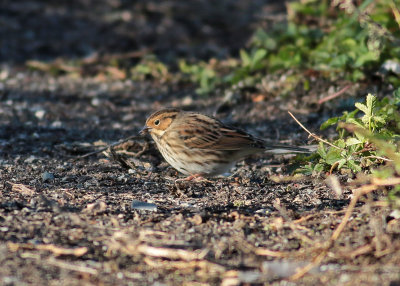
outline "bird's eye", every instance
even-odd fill
[[[160,119],[159,121],[158,119],[154,121],[154,123],[157,127],[160,123]]]

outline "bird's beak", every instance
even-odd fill
[[[150,129],[148,126],[145,126],[140,130],[139,135],[144,135],[148,133]]]

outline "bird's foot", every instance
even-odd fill
[[[194,174],[192,175],[191,175],[185,178],[180,179],[176,179],[175,181],[175,185],[178,182],[192,181],[199,182],[212,182],[210,181],[205,178],[200,174]]]

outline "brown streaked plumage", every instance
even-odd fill
[[[147,120],[142,132],[148,132],[155,142],[159,150],[167,162],[173,167],[183,174],[191,176],[213,176],[228,172],[237,160],[252,154],[264,151],[268,151],[272,153],[293,152],[309,152],[305,149],[291,146],[267,144],[264,140],[255,137],[242,130],[228,126],[216,119],[199,113],[182,111],[178,109],[170,108],[158,111],[152,114]]]

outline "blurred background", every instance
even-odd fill
[[[60,57],[67,59],[92,57],[95,53],[100,55],[132,52],[153,53],[163,61],[172,63],[177,57],[204,59],[213,57],[224,58],[238,54],[238,50],[246,45],[256,28],[262,26],[280,13],[284,17],[285,5],[284,1],[234,1],[230,0],[214,1],[197,0],[188,2],[182,1],[132,1],[116,0],[28,1],[10,1],[6,0],[1,2],[0,21],[1,21],[0,34],[1,41],[0,62],[20,64],[28,60],[53,60]]]

